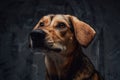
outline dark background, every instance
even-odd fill
[[[44,60],[44,56],[38,53],[34,54],[33,53],[28,47],[28,37],[29,33],[38,21],[43,15],[55,13],[53,14],[71,14],[76,16],[81,20],[86,22],[89,24],[96,30],[97,34],[95,38],[88,48],[84,49],[85,53],[92,61],[95,66],[96,69],[101,73],[105,80],[120,80],[120,2],[115,0],[63,0],[14,0],[0,0],[0,80],[44,80],[45,74]]]

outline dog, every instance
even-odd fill
[[[96,32],[95,31],[91,26],[84,22],[79,20],[77,17],[71,15],[55,14],[51,14],[42,17],[37,24],[33,29],[31,32],[29,37],[30,43],[31,48],[35,50],[39,50],[41,52],[45,55],[46,76],[46,80],[102,80],[101,76],[100,75],[96,70],[89,58],[83,53],[81,47],[87,47],[91,42],[95,36]]]

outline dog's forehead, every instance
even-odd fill
[[[39,21],[49,21],[47,20],[52,21],[62,21],[69,22],[69,20],[67,16],[63,15],[62,15],[56,14],[58,15],[49,15],[43,16],[41,20]]]
[[[64,21],[68,22],[69,21],[67,17],[64,15],[57,15],[55,16],[54,16],[53,20],[60,21]]]

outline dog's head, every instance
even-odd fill
[[[49,51],[61,52],[62,51],[68,52],[67,51],[69,52],[73,50],[77,44],[76,43],[77,40],[81,46],[83,46],[87,47],[90,42],[91,42],[94,37],[95,33],[96,33],[93,28],[92,28],[86,23],[81,21],[77,18],[75,16],[67,15],[47,15],[40,19],[40,20],[34,28],[32,32],[30,34],[30,41],[31,47],[37,49],[35,48]]]

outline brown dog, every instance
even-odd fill
[[[45,57],[46,73],[46,80],[101,80],[101,78],[91,62],[88,58],[88,57],[84,55],[81,48],[82,46],[87,47],[94,37],[96,32],[87,24],[81,21],[75,17],[70,15],[62,15],[56,14],[58,15],[48,15],[43,17],[34,28],[32,32],[30,34],[30,43],[32,48],[40,50],[44,53]]]

